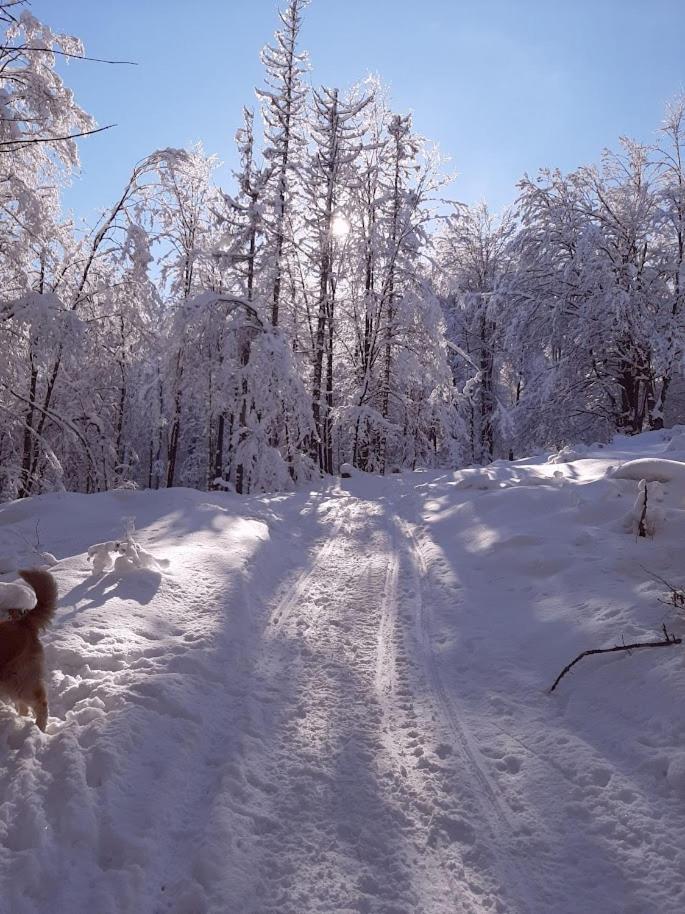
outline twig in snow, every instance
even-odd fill
[[[33,543],[29,539],[21,530],[13,531],[16,536],[22,540],[27,548],[36,555],[40,555],[41,549],[40,534],[39,532],[40,520],[38,520],[35,525],[35,537]]]
[[[647,642],[638,642],[626,645],[625,644],[608,648],[586,650],[580,654],[564,668],[558,676],[549,690],[549,693],[553,692],[563,677],[571,670],[574,665],[587,656],[615,652],[630,652],[635,649],[651,647],[662,647],[674,645],[682,643],[682,638],[677,638],[667,631],[665,624],[663,624],[662,628],[664,635],[664,640]]]
[[[647,486],[647,481],[643,479],[644,485],[644,498],[641,516],[638,525],[638,535],[643,538],[647,536],[646,518],[647,512],[648,493]]]
[[[660,576],[641,565],[644,571],[657,582],[666,586],[670,593],[670,599],[666,600],[660,599],[658,600],[665,605],[672,606],[676,608],[681,608],[685,606],[685,590],[681,587],[675,585],[666,579]]]

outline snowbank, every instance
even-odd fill
[[[685,463],[665,458],[649,457],[630,461],[614,469],[610,475],[616,479],[625,479],[637,481],[658,482],[664,483],[671,482],[685,483]]]
[[[50,706],[48,734],[0,704],[0,914],[151,913],[316,914],[331,912],[454,914],[455,897],[464,910],[576,914],[580,911],[681,914],[685,907],[685,727],[678,712],[685,694],[685,666],[681,647],[587,658],[549,696],[546,691],[563,666],[584,649],[658,637],[664,622],[677,637],[685,634],[683,611],[660,603],[667,581],[684,584],[685,503],[666,434],[654,434],[566,452],[574,460],[549,463],[546,455],[453,473],[354,474],[344,485],[323,482],[287,495],[251,497],[183,490],[44,496],[0,507],[0,553],[7,554],[40,523],[41,543],[60,559],[54,569],[62,599],[55,623],[45,636]],[[639,481],[647,478],[648,507],[665,513],[647,537],[627,536],[623,522],[638,509]],[[91,557],[108,556],[97,575],[87,557]],[[621,462],[628,477],[606,472]]]

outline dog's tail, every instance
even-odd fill
[[[37,602],[36,607],[23,616],[23,621],[32,628],[39,630],[48,626],[51,621],[56,609],[58,593],[57,587],[54,577],[46,571],[35,569],[29,569],[19,571],[20,576],[36,592]]]

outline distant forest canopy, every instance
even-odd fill
[[[60,188],[78,169],[77,137],[97,129],[55,69],[60,55],[84,56],[82,43],[36,20],[23,0],[0,3],[4,35],[0,55],[0,334],[0,498],[9,499],[61,488],[89,493],[123,486],[220,488],[241,493],[280,489],[351,464],[364,471],[486,463],[539,448],[662,427],[667,410],[679,405],[685,242],[685,100],[674,100],[652,146],[624,139],[598,163],[564,175],[551,169],[521,180],[515,206],[496,217],[486,207],[447,203],[449,177],[435,148],[414,133],[411,116],[395,112],[383,84],[369,78],[348,89],[313,87],[299,35],[308,0],[290,0],[279,10],[275,38],[262,52],[264,79],[236,137],[241,164],[229,189],[214,183],[217,160],[201,148],[157,150],[132,167],[129,181],[98,223],[86,234],[60,208]]]

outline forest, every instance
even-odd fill
[[[651,144],[621,138],[598,161],[567,174],[544,167],[512,188],[515,203],[502,214],[462,203],[446,157],[413,129],[411,114],[395,111],[388,91],[377,77],[366,77],[350,88],[318,86],[300,35],[309,0],[287,0],[277,12],[275,37],[262,50],[263,80],[235,138],[241,164],[228,188],[216,182],[217,158],[200,147],[156,149],[134,164],[120,194],[87,230],[61,206],[63,187],[78,178],[80,137],[98,130],[94,115],[83,110],[63,79],[62,60],[87,54],[81,42],[37,20],[22,0],[5,0],[0,5],[4,34],[0,51],[0,344],[0,499],[9,500],[61,489],[89,493],[119,488],[183,486],[245,493],[281,490],[350,465],[367,472],[478,465],[572,442],[606,442],[618,431],[634,434],[678,420],[685,243],[685,99],[672,100]],[[87,142],[108,143],[107,131]]]

